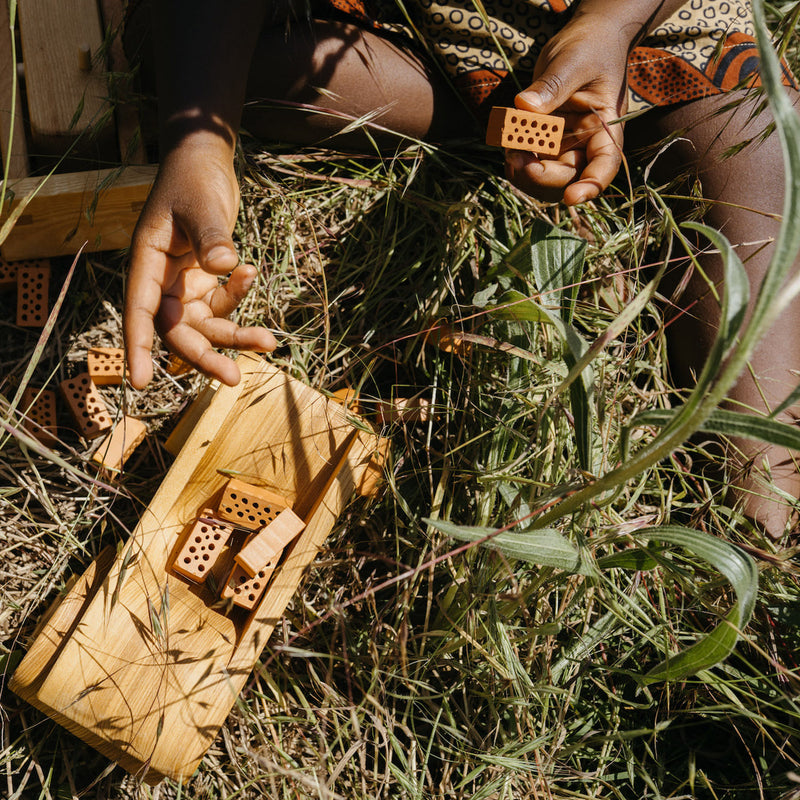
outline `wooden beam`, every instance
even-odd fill
[[[119,170],[97,170],[53,175],[45,179],[27,178],[10,184],[14,197],[7,210],[0,218],[0,223],[26,197],[41,187],[26,208],[2,246],[2,256],[8,261],[76,254],[85,243],[87,252],[125,248],[129,246],[133,230],[156,174],[157,165],[150,165]]]
[[[10,146],[11,156],[8,178],[22,178],[29,174],[28,158],[17,77],[16,64],[13,57],[12,46],[13,33],[10,29],[10,18],[6,0],[0,1],[0,153],[2,157],[0,168],[0,180],[3,174]],[[12,95],[16,90],[16,101],[12,111]]]
[[[86,136],[86,146],[93,151],[103,147],[98,134],[105,128],[107,140],[113,141],[113,129],[108,123],[108,111],[105,65],[97,64],[97,54],[102,50],[103,36],[96,0],[72,0],[68,3],[58,0],[23,0],[18,7],[32,145],[45,152],[63,153],[79,134],[94,128],[91,143]],[[84,69],[87,48],[89,52],[90,69]]]

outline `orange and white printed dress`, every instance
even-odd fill
[[[580,0],[328,0],[336,8],[377,29],[387,29],[410,34],[438,59],[457,87],[477,108],[509,104],[517,90],[527,85],[542,47],[568,20]],[[628,69],[629,111],[684,102],[758,83],[758,60],[750,1],[744,0],[690,0],[631,52]],[[796,85],[787,68],[783,79],[789,85]],[[398,6],[405,11],[398,16]]]

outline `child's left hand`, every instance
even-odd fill
[[[576,17],[545,46],[537,62],[534,82],[516,97],[516,106],[521,109],[543,114],[556,113],[565,117],[565,132],[561,153],[557,159],[540,159],[533,153],[511,150],[506,152],[507,177],[523,191],[543,199],[562,199],[568,205],[581,203],[594,198],[610,184],[621,166],[623,134],[620,118],[626,111],[626,69],[629,43],[611,15],[584,14]]]

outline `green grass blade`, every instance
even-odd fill
[[[515,533],[486,527],[462,526],[443,520],[424,519],[425,523],[460,541],[475,542],[483,546],[498,550],[509,558],[518,559],[539,565],[557,568],[573,573],[588,575],[594,574],[594,567],[586,555],[557,531],[552,529],[540,529]]]
[[[726,617],[707,635],[694,644],[662,662],[648,672],[643,679],[646,684],[669,680],[680,680],[712,666],[725,659],[733,650],[741,632],[752,616],[758,592],[758,572],[754,559],[736,546],[701,531],[677,526],[664,526],[642,529],[634,533],[636,537],[660,540],[686,549],[705,561],[725,576],[730,583],[736,595],[736,602]]]
[[[800,451],[800,430],[793,425],[781,422],[771,418],[723,409],[716,409],[700,427],[700,431],[727,436],[733,436],[757,440],[767,443]],[[671,423],[677,412],[674,408],[645,411],[633,419],[630,427],[651,426],[665,427]]]

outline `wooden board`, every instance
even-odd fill
[[[7,261],[75,254],[85,244],[88,252],[129,247],[132,233],[157,171],[157,165],[127,167],[123,170],[92,170],[84,172],[52,175],[47,179],[30,178],[12,182],[9,187],[15,195],[7,212],[12,211],[21,200],[41,187],[25,209],[2,247],[2,254]],[[0,216],[0,225],[6,215]]]
[[[238,359],[244,377],[238,387],[221,387],[194,429],[128,542],[109,567],[94,564],[85,580],[79,581],[34,642],[9,684],[14,691],[133,773],[154,784],[166,775],[180,780],[191,775],[220,728],[307,567],[343,509],[370,458],[373,438],[352,427],[343,408],[251,354]],[[253,611],[221,605],[207,584],[193,586],[166,568],[193,520],[217,499],[230,474],[286,496],[307,527],[287,549],[262,600]]]
[[[108,124],[105,74],[105,64],[97,64],[97,55],[102,50],[103,36],[96,0],[22,0],[18,6],[32,144],[39,150],[61,152],[79,134],[93,128],[94,141],[99,130],[105,126],[113,140],[113,132]],[[80,53],[88,48],[93,63],[90,69],[83,69]]]
[[[0,154],[2,158],[0,177],[3,173],[10,145],[11,153],[8,178],[19,178],[27,176],[29,171],[26,141],[22,115],[22,107],[19,95],[20,88],[17,79],[16,63],[13,58],[8,4],[4,0],[0,5]],[[12,95],[15,99],[12,115]]]

